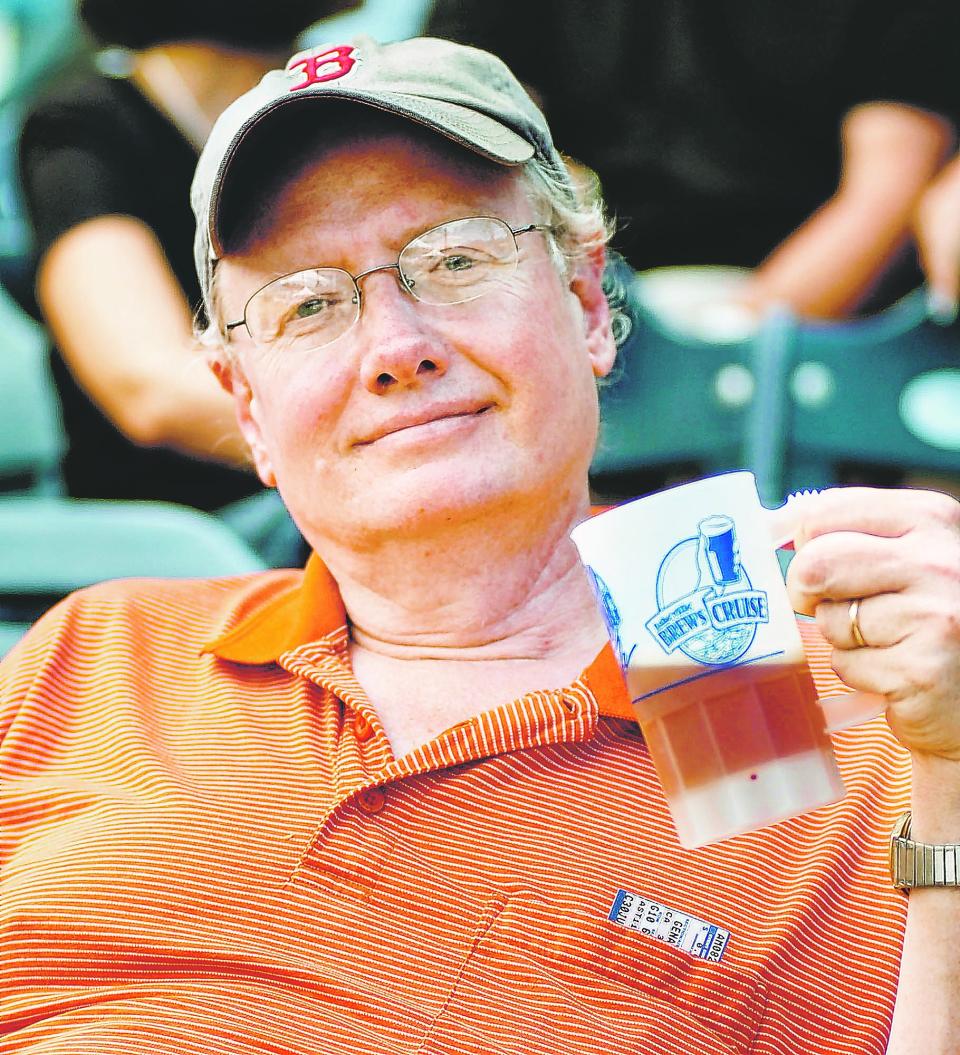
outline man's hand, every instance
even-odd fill
[[[887,717],[894,734],[912,753],[960,762],[960,502],[933,491],[838,488],[805,498],[797,507],[794,537],[797,554],[789,569],[787,584],[795,610],[815,616],[822,633],[834,647],[833,662],[838,675],[852,688],[884,695],[889,702]],[[866,646],[856,644],[851,617],[851,603],[859,598],[858,624]]]
[[[856,689],[883,694],[888,701],[887,719],[894,733],[913,755],[912,837],[926,843],[960,843],[960,502],[936,492],[839,488],[804,497],[773,514],[775,532],[784,535],[792,528],[797,554],[788,571],[788,587],[795,609],[815,615],[821,630],[834,647],[834,666],[844,681]],[[960,937],[960,890],[931,887],[910,892],[896,1004],[887,1052],[893,1055],[953,1055],[960,1030],[960,965],[955,953]],[[860,598],[858,623],[865,645],[855,642],[850,605]]]

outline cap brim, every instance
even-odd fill
[[[533,144],[499,121],[473,109],[455,104],[403,93],[339,90],[327,88],[322,92],[303,93],[295,97],[288,96],[273,100],[252,116],[237,135],[224,156],[213,185],[209,214],[209,239],[214,255],[219,257],[223,252],[219,234],[221,189],[228,172],[239,156],[257,137],[250,134],[261,128],[270,115],[293,106],[304,107],[332,99],[358,103],[409,119],[496,163],[512,166],[523,164],[534,156],[535,148]]]

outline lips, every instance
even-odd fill
[[[452,419],[478,416],[491,408],[493,403],[461,403],[430,407],[395,416],[380,424],[362,439],[355,442],[355,446],[366,446],[386,437],[410,429],[440,421]]]

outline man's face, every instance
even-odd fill
[[[361,280],[363,313],[352,329],[334,342],[316,350],[282,353],[254,346],[243,327],[234,331],[236,362],[225,371],[261,478],[277,487],[306,537],[315,547],[328,537],[355,545],[385,535],[416,535],[455,520],[472,519],[496,508],[519,510],[517,503],[537,503],[546,511],[586,492],[586,474],[598,426],[595,378],[609,370],[614,353],[596,259],[565,280],[552,262],[547,234],[535,232],[519,236],[519,263],[510,279],[478,300],[456,305],[422,304],[401,288],[395,271],[380,271]],[[336,266],[356,274],[394,260],[409,239],[447,219],[495,215],[514,227],[538,221],[515,174],[400,135],[339,147],[305,169],[280,194],[264,232],[244,251],[220,263],[219,301],[228,320],[241,318],[247,297],[273,278],[309,267]]]

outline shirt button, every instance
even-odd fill
[[[373,727],[363,714],[358,714],[354,720],[354,733],[358,741],[366,741],[373,735],[374,731]]]
[[[358,806],[365,813],[373,815],[380,812],[384,807],[386,800],[386,795],[384,791],[379,788],[370,788],[361,793],[358,797]]]

